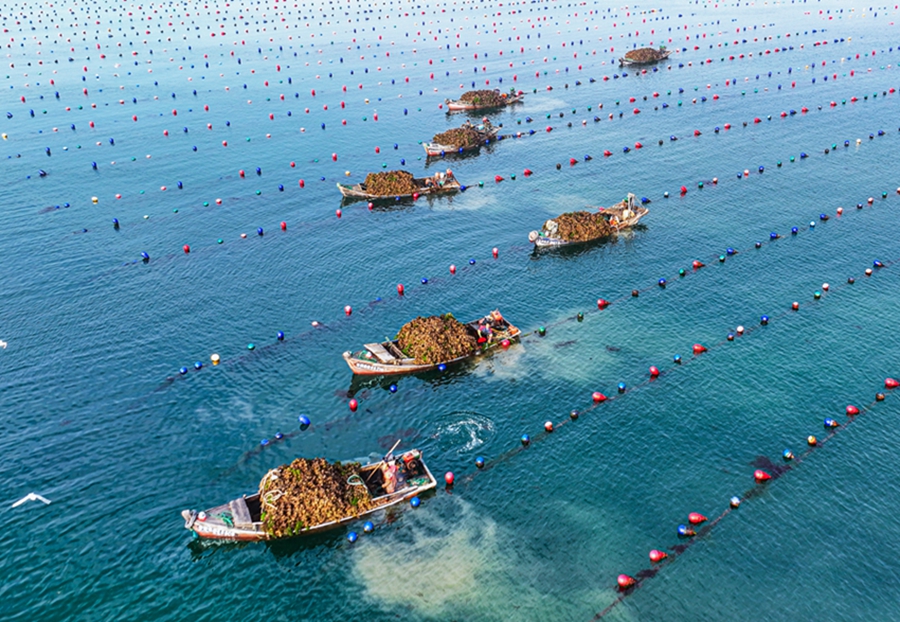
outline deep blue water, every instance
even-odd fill
[[[4,529],[0,601],[4,619],[589,620],[619,599],[615,577],[649,568],[648,550],[669,550],[672,559],[611,610],[612,619],[894,619],[900,617],[900,574],[892,553],[897,537],[896,395],[872,403],[886,376],[897,375],[899,258],[897,9],[828,2],[611,8],[592,3],[478,3],[119,5],[101,2],[87,5],[6,4],[1,12],[9,67],[3,95],[0,245],[3,312],[0,322],[0,443]],[[181,509],[210,507],[255,489],[266,470],[300,456],[340,459],[377,455],[398,440],[422,449],[434,473],[455,472],[457,485],[379,520],[376,530],[350,546],[345,532],[275,545],[200,545],[182,528]],[[392,334],[412,316],[448,312],[468,320],[495,308],[525,330],[548,329],[474,365],[396,383],[353,382],[340,352]],[[525,90],[525,104],[490,116],[509,137],[469,158],[427,162],[419,142],[464,120],[441,109],[444,99],[485,82]],[[613,203],[629,191],[652,200],[640,228],[608,243],[563,253],[533,253],[527,233],[560,212]],[[335,182],[360,181],[368,171],[403,167],[417,174],[450,168],[469,189],[454,197],[388,207],[341,204]],[[781,464],[785,447],[802,456],[810,433],[824,439],[823,417],[848,422],[844,407],[872,407],[678,553],[676,528],[693,510],[714,519],[727,510],[729,497],[754,491],[753,469]],[[628,47],[653,43],[679,49],[658,71],[620,70],[615,61]],[[53,501],[10,505],[33,490]],[[591,408],[594,390],[616,398]],[[694,342],[710,350],[693,358]],[[314,423],[299,431],[300,413]],[[664,372],[648,382],[651,364]],[[597,312],[598,297],[614,303]]]

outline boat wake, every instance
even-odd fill
[[[462,454],[470,452],[490,441],[494,436],[495,432],[493,420],[474,411],[455,411],[440,417],[435,423],[437,430],[429,436],[438,441],[443,451],[455,449],[458,454]]]

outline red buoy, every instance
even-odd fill
[[[349,304],[344,307],[344,311],[346,316],[350,316],[352,313],[352,308]]]
[[[856,406],[852,405],[848,405],[845,410],[847,415],[854,416],[854,415],[858,415],[860,411],[859,410]]]
[[[305,186],[305,181],[302,179],[301,178],[298,182],[298,184],[300,188],[304,188]]]
[[[497,247],[494,247],[492,250],[492,255],[494,259],[498,258],[498,256],[499,252]]]
[[[685,186],[682,186],[680,190],[680,191],[682,195],[686,194],[688,190],[687,189]]]
[[[886,389],[892,389],[896,388],[900,385],[900,381],[897,380],[892,378],[886,378],[884,384]]]
[[[695,270],[700,268],[705,267],[705,264],[697,260],[692,261],[692,268]]]
[[[398,284],[397,287],[397,291],[400,296],[403,296],[405,291],[403,284]]]
[[[499,175],[495,175],[495,182],[498,183],[504,180],[504,178],[503,177]]]
[[[280,224],[281,230],[285,232],[287,227],[286,222],[282,221]]]
[[[533,174],[533,172],[529,169],[525,168],[527,169],[524,169],[523,173],[525,176],[529,176]]]
[[[337,218],[341,218],[342,216],[342,210],[337,208],[336,213]]]
[[[451,264],[449,268],[449,270],[451,274],[455,274],[456,272],[456,266]]]
[[[666,553],[655,549],[649,552],[649,557],[652,563],[658,563],[662,561],[668,557]]]
[[[705,516],[699,513],[691,512],[688,517],[689,522],[694,525],[700,524],[709,520]]]
[[[449,471],[447,472],[446,472],[444,477],[447,487],[451,487],[453,485],[455,478],[453,472]]]
[[[603,155],[605,156],[603,157],[608,157],[612,155],[612,152],[608,150],[604,150]]]
[[[244,170],[239,170],[239,175],[242,179],[243,178],[245,177],[245,173]]]
[[[797,302],[793,302],[792,305],[792,310],[796,311],[797,310],[799,309],[799,303]]]
[[[620,574],[617,579],[617,584],[621,590],[626,590],[631,588],[636,585],[636,580],[632,577],[628,575],[624,574]]]
[[[501,347],[505,349],[506,349],[510,346],[510,342],[509,339],[505,339],[501,341]]]
[[[190,252],[190,246],[186,244],[183,246],[183,250],[185,254],[191,253]]]
[[[356,399],[354,398],[349,401],[349,407],[352,412],[356,412],[358,408],[358,403]]]
[[[605,395],[600,392],[595,392],[592,394],[592,398],[595,403],[600,403],[606,400],[607,399]]]
[[[694,355],[703,353],[707,351],[706,347],[700,344],[694,344],[692,348]]]
[[[651,378],[655,378],[659,376],[660,372],[658,368],[655,366],[650,366],[649,370],[650,376]]]
[[[766,472],[762,470],[756,470],[754,473],[754,478],[758,484],[767,481],[771,479],[771,475]]]
[[[608,306],[609,306],[610,302],[602,298],[601,298],[597,300],[597,305],[598,309],[604,309]]]
[[[549,432],[553,432],[554,428],[554,424],[550,421],[546,421],[548,422],[545,422],[544,427],[545,431]]]

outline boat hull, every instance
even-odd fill
[[[378,505],[367,512],[314,526],[294,535],[281,538],[274,537],[265,531],[262,523],[257,521],[243,526],[230,525],[219,518],[232,506],[234,502],[206,510],[206,520],[199,519],[200,512],[185,510],[181,513],[185,521],[185,528],[201,539],[234,542],[272,541],[317,534],[341,527],[373,515],[433,489],[437,486],[437,482],[424,461],[420,459],[420,463],[426,479],[426,484],[406,487],[391,494],[376,498]],[[376,468],[382,463],[367,464],[363,469]],[[249,500],[259,498],[257,494],[242,499]]]
[[[416,179],[416,182],[421,182],[422,184],[415,194],[393,195],[378,195],[368,193],[357,184],[353,186],[349,186],[338,183],[337,186],[344,199],[348,201],[359,201],[363,200],[376,201],[383,201],[410,200],[415,199],[417,194],[419,197],[428,196],[435,196],[455,193],[461,191],[461,185],[454,177],[445,182],[443,186],[424,186],[424,180]]]
[[[517,327],[510,325],[508,331],[497,341],[486,347],[480,348],[471,354],[446,361],[429,364],[403,363],[382,363],[375,360],[362,360],[356,357],[353,352],[348,351],[343,353],[343,357],[354,374],[362,376],[377,376],[400,375],[423,373],[435,370],[442,364],[448,366],[474,359],[501,346],[502,341],[506,339],[511,342],[519,339],[521,332]]]

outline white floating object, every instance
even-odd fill
[[[18,501],[12,504],[13,508],[17,507],[23,504],[28,501],[41,501],[45,504],[49,505],[52,502],[39,494],[32,492],[27,495]]]
[[[0,340],[0,348],[6,349],[8,343],[2,340]]]

